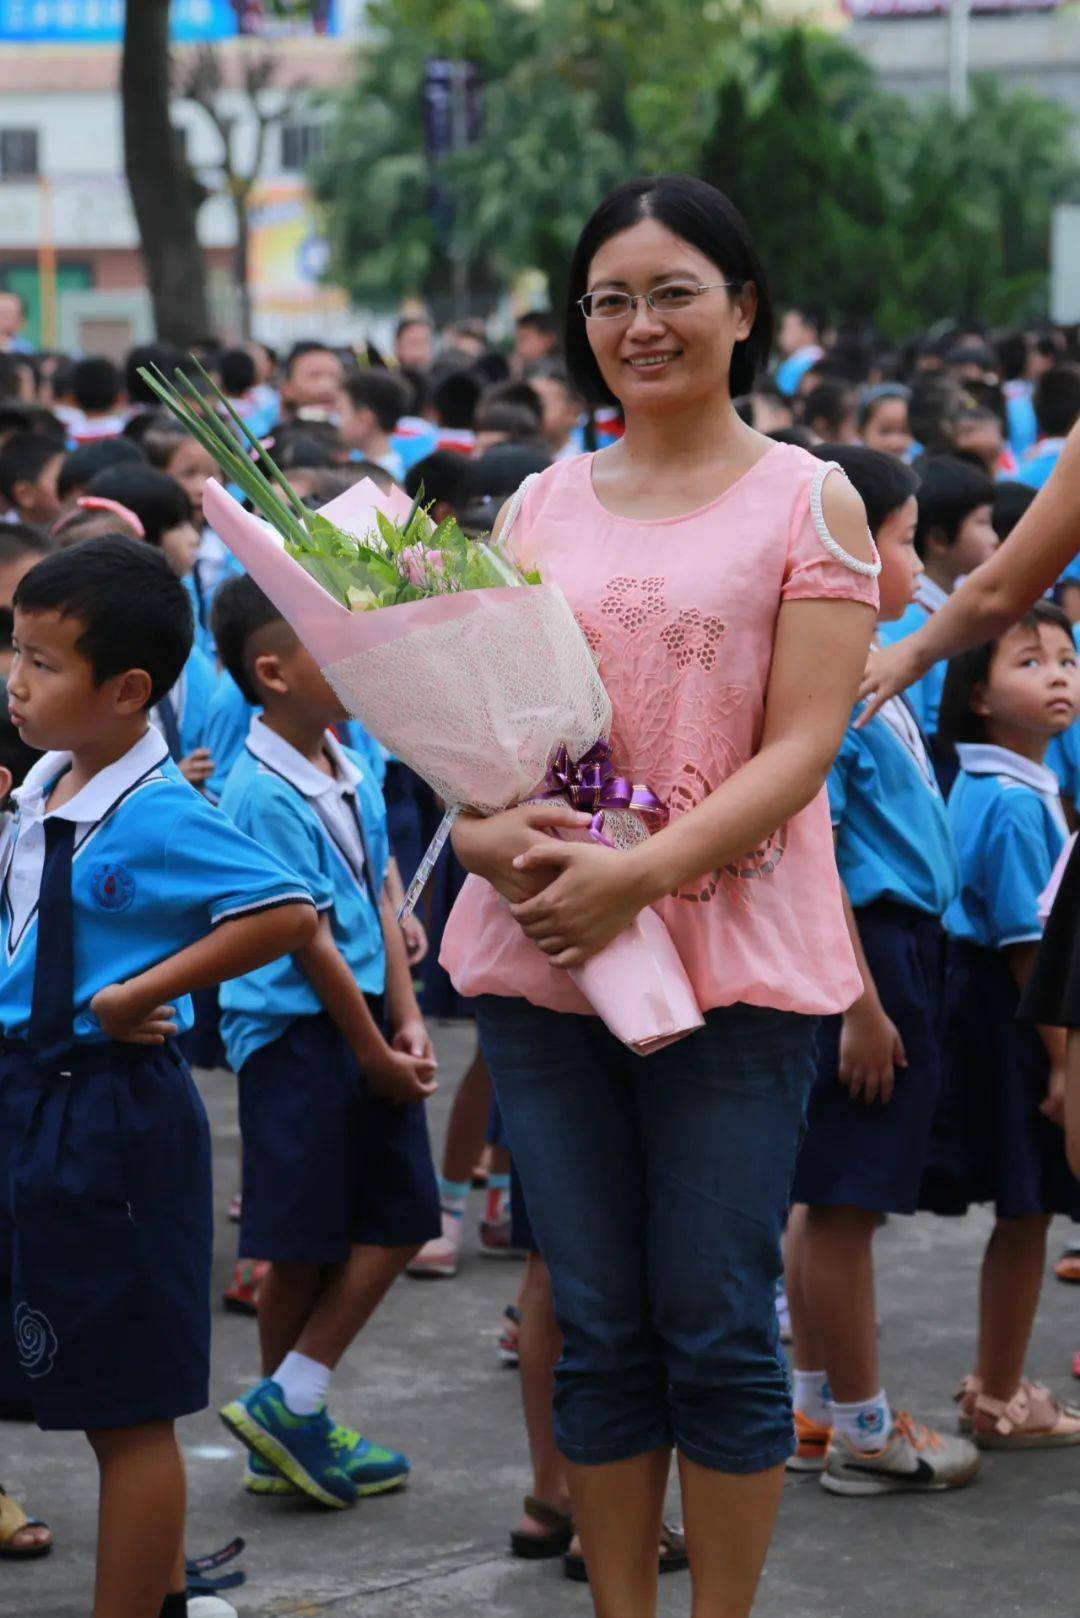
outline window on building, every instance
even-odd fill
[[[35,129],[0,128],[0,178],[7,179],[37,178],[39,172],[39,131]]]
[[[325,125],[318,121],[284,123],[281,128],[281,167],[284,172],[304,172],[316,158],[321,155],[325,147]]]

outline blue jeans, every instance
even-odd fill
[[[696,1463],[727,1473],[754,1473],[782,1463],[794,1450],[789,1382],[775,1314],[775,1284],[781,1272],[780,1239],[815,1061],[816,1018],[740,1005],[709,1012],[704,1029],[644,1060],[630,1053],[597,1019],[549,1012],[519,999],[484,996],[476,1001],[478,1027],[542,1257],[548,1263],[564,1348],[556,1376],[555,1424],[558,1447],[571,1462],[586,1465],[612,1462],[674,1445]]]

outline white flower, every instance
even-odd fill
[[[377,609],[380,603],[374,592],[368,587],[361,588],[354,586],[347,589],[347,601],[350,612],[364,612]]]

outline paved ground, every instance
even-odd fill
[[[190,1544],[205,1550],[237,1532],[245,1535],[250,1582],[237,1598],[244,1615],[349,1618],[587,1618],[588,1594],[560,1579],[559,1567],[516,1564],[506,1554],[506,1530],[527,1484],[516,1375],[499,1366],[494,1345],[500,1311],[516,1289],[517,1266],[471,1258],[454,1283],[400,1283],[339,1378],[337,1407],[344,1416],[411,1454],[416,1478],[407,1494],[363,1503],[351,1514],[327,1514],[288,1502],[254,1501],[239,1492],[240,1457],[211,1413],[183,1424],[191,1481]],[[989,1459],[976,1487],[952,1497],[844,1503],[824,1495],[813,1480],[792,1481],[756,1612],[763,1618],[952,1618],[977,1612],[980,1618],[1076,1618],[1080,1449],[1068,1453]],[[887,1384],[922,1416],[948,1420],[950,1392],[969,1356],[976,1267],[986,1225],[974,1218],[963,1222],[895,1221],[878,1237]],[[86,1618],[93,1544],[94,1470],[80,1438],[12,1425],[0,1427],[0,1478],[52,1521],[57,1551],[40,1565],[0,1567],[0,1618]],[[1067,1393],[1069,1360],[1080,1339],[1080,1294],[1049,1282],[1031,1362],[1031,1373]],[[243,1387],[256,1368],[254,1329],[249,1321],[219,1314],[215,1323],[215,1406]],[[217,1203],[222,1210],[234,1186],[237,1131],[232,1080],[212,1074],[203,1083],[216,1131]],[[471,1052],[469,1035],[445,1028],[438,1035],[445,1085],[432,1112],[439,1134],[455,1079]],[[690,1613],[686,1576],[663,1580],[662,1618]],[[222,1219],[215,1289],[224,1284],[235,1236]]]

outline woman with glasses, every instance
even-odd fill
[[[793,1423],[774,1307],[780,1240],[821,1015],[845,1010],[863,990],[842,912],[823,784],[848,722],[875,619],[877,564],[861,501],[841,475],[796,446],[770,442],[739,419],[731,400],[748,392],[772,342],[772,314],[765,274],[741,217],[718,191],[694,178],[633,181],[604,200],[585,227],[571,266],[565,349],[571,377],[583,395],[620,401],[626,436],[605,451],[557,463],[532,481],[505,542],[521,562],[562,586],[596,655],[613,706],[612,767],[661,799],[665,825],[631,853],[543,834],[560,812],[547,804],[459,822],[454,845],[470,876],[451,918],[441,956],[460,992],[477,996],[478,1026],[553,1292],[565,1348],[557,1371],[556,1430],[599,1618],[651,1618],[656,1609],[657,1545],[673,1447],[677,1452],[696,1616],[738,1618],[749,1612],[775,1518]],[[643,1060],[617,1044],[565,972],[604,946],[648,903],[667,922],[706,1015],[703,1029]]]

